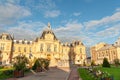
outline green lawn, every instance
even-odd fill
[[[100,67],[97,69],[103,70],[101,71],[107,72],[114,76],[114,80],[120,80],[120,67],[113,67],[113,66],[110,68],[104,68]]]
[[[83,68],[79,68],[78,70],[78,74],[79,73],[81,78],[83,79],[81,80],[95,80],[92,76],[92,74],[91,76],[87,70]]]
[[[97,69],[102,71],[104,72],[111,73],[109,74],[114,76],[114,80],[120,80],[120,67],[116,67],[112,66],[113,67],[109,68],[97,67]],[[79,68],[78,71],[80,75],[80,76],[82,79],[83,80],[95,80],[92,76],[88,71],[89,70],[87,70],[83,68]]]

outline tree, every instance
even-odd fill
[[[117,68],[119,64],[120,64],[119,59],[114,59],[114,63],[116,66]]]
[[[110,69],[110,65],[107,58],[104,58],[103,61],[102,67],[109,67]]]

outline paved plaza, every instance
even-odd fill
[[[45,72],[39,72],[36,74],[30,73],[21,78],[11,78],[6,80],[82,80],[80,79],[79,78],[77,71],[77,68],[75,67],[73,68],[71,70],[68,68],[50,68],[50,70]]]
[[[36,75],[32,73],[28,74],[21,78],[16,78],[6,79],[9,80],[67,80],[67,78],[69,75],[69,68],[65,68],[61,69],[57,68],[49,68],[51,69],[45,72],[38,72],[37,75]]]

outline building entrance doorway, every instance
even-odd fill
[[[51,60],[51,55],[49,54],[47,54],[47,59],[50,60]]]

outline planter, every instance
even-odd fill
[[[24,77],[24,71],[23,70],[19,71],[15,70],[14,73],[14,77],[19,78],[20,77]]]
[[[37,67],[36,70],[36,72],[41,72],[42,71],[41,67]]]

